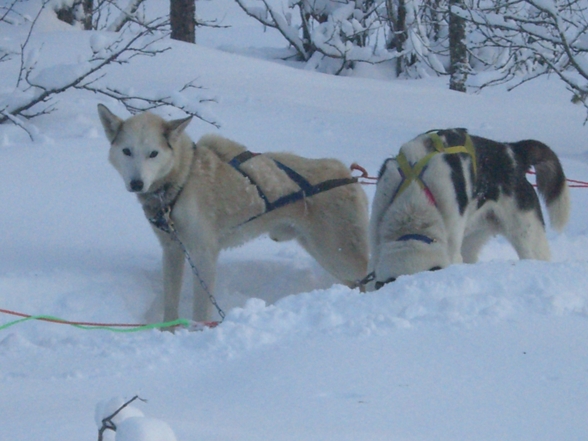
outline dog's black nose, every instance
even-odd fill
[[[131,191],[135,192],[139,192],[143,190],[144,184],[142,180],[132,180],[130,183],[130,187]]]

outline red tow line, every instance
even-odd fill
[[[358,181],[362,184],[367,185],[373,185],[377,183],[378,178],[369,176],[367,170],[363,167],[356,163],[352,163],[350,167],[351,171],[358,171],[362,174],[357,178],[361,179],[365,179],[367,181]],[[569,188],[588,188],[588,182],[574,179],[566,178]],[[536,175],[536,172],[530,169],[527,173],[531,175]]]
[[[571,188],[588,188],[588,182],[577,180],[566,178],[566,180],[568,183],[568,187]],[[533,175],[536,175],[536,172],[530,170],[526,173]]]
[[[147,324],[110,323],[104,323],[77,321],[72,321],[43,316],[35,316],[5,309],[0,309],[0,313],[7,314],[23,318],[33,318],[42,321],[68,325],[111,328],[138,328],[148,326]],[[354,162],[349,168],[353,171],[358,171],[362,174],[358,178],[358,183],[366,185],[376,185],[378,178],[370,176],[365,168]],[[588,188],[588,182],[566,178],[569,188]],[[219,322],[213,321],[208,322],[200,322],[199,324],[205,327],[213,328],[218,326]],[[530,170],[526,173],[536,175],[535,171]],[[359,179],[365,180],[361,182]]]
[[[377,182],[378,178],[376,177],[370,177],[366,169],[358,164],[356,163],[352,163],[350,167],[351,172],[356,170],[361,172],[361,174],[358,178],[358,182],[364,185],[375,185]],[[366,181],[359,181],[359,179],[363,179]]]

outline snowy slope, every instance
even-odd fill
[[[133,404],[146,415],[165,421],[180,440],[453,440],[582,440],[588,438],[588,231],[586,224],[588,189],[572,189],[572,220],[562,235],[548,230],[554,262],[520,262],[502,238],[491,242],[477,265],[457,265],[442,271],[401,278],[377,292],[365,295],[338,285],[294,243],[274,244],[265,237],[221,255],[217,298],[229,315],[219,327],[199,332],[117,334],[39,322],[20,323],[0,331],[0,441],[96,439],[95,407],[105,399],[138,395],[149,402]],[[561,156],[568,177],[588,181],[588,154],[583,109],[572,105],[565,90],[556,80],[538,80],[509,93],[500,88],[467,95],[448,91],[445,78],[414,81],[378,79],[378,71],[365,68],[366,77],[331,77],[263,59],[282,42],[252,25],[228,0],[203,3],[203,14],[213,14],[215,6],[227,9],[226,19],[234,28],[202,30],[198,46],[170,42],[173,49],[153,59],[141,59],[112,73],[112,82],[142,90],[159,90],[195,79],[219,100],[207,109],[223,124],[220,129],[195,120],[187,130],[194,139],[215,130],[258,151],[285,150],[312,157],[334,156],[348,163],[358,161],[374,175],[384,158],[394,154],[401,144],[424,130],[453,126],[467,127],[473,133],[505,141],[532,137],[547,143]],[[121,179],[106,161],[107,147],[94,107],[101,101],[123,116],[121,105],[86,94],[68,93],[62,99],[59,112],[34,120],[42,135],[33,143],[18,127],[0,126],[0,308],[77,320],[133,323],[160,320],[156,296],[161,291],[160,250],[134,196],[125,192]],[[72,42],[72,32],[49,27],[38,38],[44,42],[42,62],[78,56],[59,49]],[[181,310],[190,311],[190,287],[185,287]],[[88,35],[76,33],[75,45],[81,53]],[[0,326],[16,318],[0,314]],[[0,79],[3,91],[13,86],[8,79]]]

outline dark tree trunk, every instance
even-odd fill
[[[451,10],[452,6],[463,6],[463,0],[449,0],[449,6],[450,10],[449,17],[450,71],[450,89],[463,92],[466,92],[466,82],[468,74],[468,58],[467,47],[465,41],[465,20],[455,14]]]
[[[386,47],[389,50],[401,53],[405,50],[408,38],[407,17],[407,0],[386,0],[387,20],[388,26],[390,30],[390,36],[388,39]],[[398,77],[417,61],[414,54],[406,54],[397,57],[395,61],[395,69],[396,77]]]
[[[170,0],[170,14],[171,38],[176,40],[195,43],[195,0]]]
[[[395,9],[392,0],[387,0],[388,20],[392,38],[388,41],[388,49],[393,49],[400,53],[403,51],[407,39],[406,18],[406,4],[405,0],[398,0],[397,8]],[[408,63],[405,56],[401,56],[396,59],[396,77],[400,76]]]

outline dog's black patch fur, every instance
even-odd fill
[[[455,154],[456,155],[445,155],[444,159],[451,169],[451,178],[456,194],[460,214],[463,215],[468,203],[468,197],[465,176],[464,177],[463,163],[459,155]]]
[[[565,183],[565,177],[561,169],[553,166],[558,160],[555,154],[543,143],[533,140],[526,140],[513,143],[502,143],[476,136],[471,136],[476,152],[477,168],[477,175],[471,170],[474,186],[473,195],[468,195],[476,199],[478,208],[482,207],[487,201],[497,201],[501,194],[507,196],[513,196],[519,208],[525,211],[534,210],[540,220],[544,221],[537,194],[525,176],[532,166],[536,168],[547,167],[559,170],[549,182],[538,182],[539,189],[546,189],[545,194],[547,202],[554,200],[562,193]],[[468,198],[466,191],[464,178],[463,163],[459,158],[465,154],[446,155],[445,159],[452,171],[451,177],[455,190],[459,207],[462,215]],[[463,145],[467,131],[464,129],[441,130],[436,133],[445,138],[448,146]],[[548,176],[553,176],[552,172],[539,175]]]
[[[557,198],[562,192],[566,182],[564,173],[561,168],[554,168],[553,164],[558,162],[556,155],[549,147],[539,141],[531,140],[524,140],[510,144],[518,157],[521,158],[521,163],[526,164],[530,167],[529,164],[533,164],[537,173],[537,183],[539,187],[545,189],[544,195],[547,203],[549,203]],[[551,169],[551,173],[540,173],[543,168]]]
[[[380,179],[385,172],[386,171],[388,162],[394,158],[387,158],[382,165],[378,173],[378,180]]]

